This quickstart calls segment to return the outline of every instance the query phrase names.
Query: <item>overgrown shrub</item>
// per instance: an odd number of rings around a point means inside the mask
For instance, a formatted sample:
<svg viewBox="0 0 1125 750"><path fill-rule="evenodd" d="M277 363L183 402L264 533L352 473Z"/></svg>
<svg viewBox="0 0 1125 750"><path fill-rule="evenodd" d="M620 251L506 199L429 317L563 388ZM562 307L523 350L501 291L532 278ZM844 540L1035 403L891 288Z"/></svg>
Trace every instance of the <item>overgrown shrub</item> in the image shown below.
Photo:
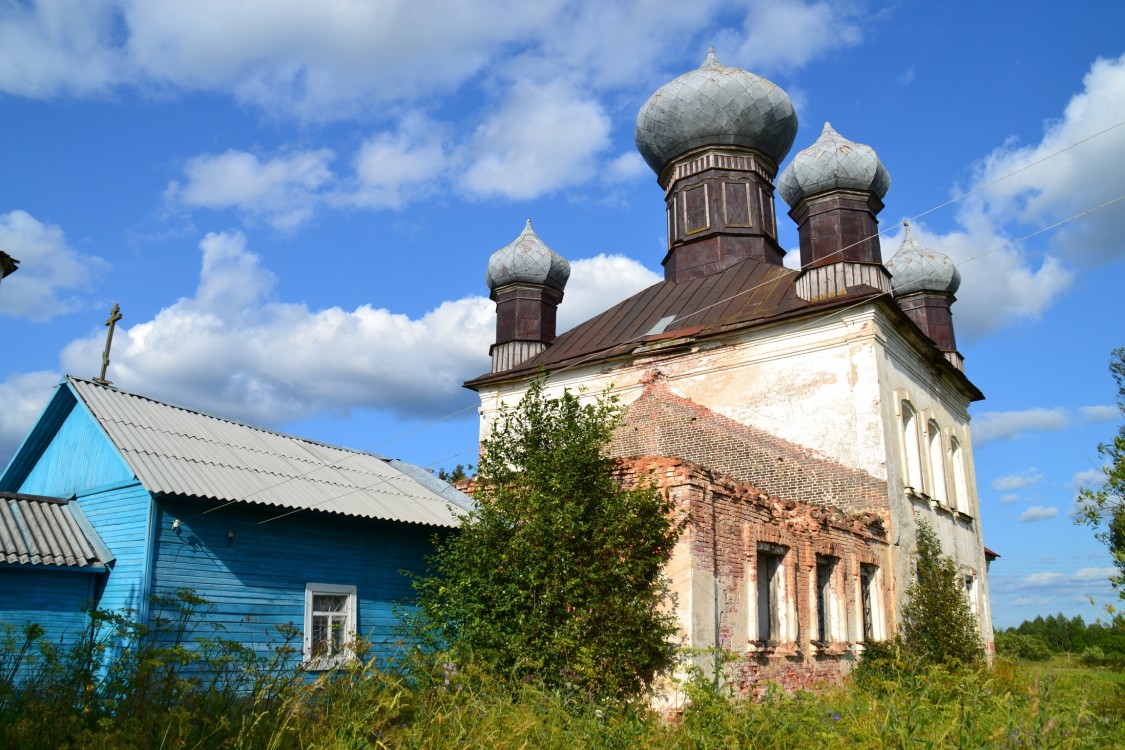
<svg viewBox="0 0 1125 750"><path fill-rule="evenodd" d="M651 486L624 489L612 476L613 462L606 451L622 411L612 399L603 396L586 403L568 391L556 400L544 397L542 381L534 382L517 407L502 409L482 445L475 494L478 510L431 557L431 575L415 582L419 608L416 636L431 647L448 648L459 662L480 662L496 674L601 698L622 699L640 695L672 661L677 624L668 606L669 595L663 570L683 526L672 517L673 504Z"/></svg>
<svg viewBox="0 0 1125 750"><path fill-rule="evenodd" d="M919 518L916 533L917 546L916 567L917 575L905 592L900 635L903 647L915 658L926 664L969 664L980 660L983 653L977 619L971 611L957 567L950 557L943 555L939 539L930 525Z"/></svg>

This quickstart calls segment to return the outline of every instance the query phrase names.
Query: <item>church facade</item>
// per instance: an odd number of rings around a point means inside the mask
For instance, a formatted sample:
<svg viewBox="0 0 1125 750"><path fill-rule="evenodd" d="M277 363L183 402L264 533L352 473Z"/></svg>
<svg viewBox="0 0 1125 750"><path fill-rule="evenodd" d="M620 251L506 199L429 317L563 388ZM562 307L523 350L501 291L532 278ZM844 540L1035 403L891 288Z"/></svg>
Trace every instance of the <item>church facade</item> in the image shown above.
<svg viewBox="0 0 1125 750"><path fill-rule="evenodd" d="M779 174L797 133L797 116L786 93L761 76L721 64L711 52L702 66L662 86L642 108L636 122L636 145L665 191L668 227L665 279L557 337L554 317L570 272L566 261L536 237L530 223L515 241L491 256L487 280L498 309L492 371L465 384L480 393L482 436L502 406L516 403L532 380L545 369L548 395L564 390L614 393L626 407L626 420L614 440L623 482L651 476L692 519L668 568L686 647L719 647L734 654L738 681L751 692L769 679L794 688L844 676L870 643L894 634L912 572L916 523L926 521L959 567L987 649L993 645L968 408L983 396L967 377L956 345L950 308L960 279L952 262L906 235L901 249L884 263L876 219L891 179L872 148L846 139L826 124L818 141L796 154ZM779 191L799 232L801 269L786 268L778 241L775 193Z"/></svg>

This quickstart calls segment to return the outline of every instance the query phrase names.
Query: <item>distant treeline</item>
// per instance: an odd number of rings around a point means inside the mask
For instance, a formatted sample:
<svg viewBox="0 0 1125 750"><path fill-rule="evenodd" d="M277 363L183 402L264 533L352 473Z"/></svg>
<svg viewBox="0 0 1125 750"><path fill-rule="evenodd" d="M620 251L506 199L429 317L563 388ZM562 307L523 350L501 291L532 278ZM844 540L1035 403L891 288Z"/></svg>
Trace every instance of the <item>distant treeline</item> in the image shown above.
<svg viewBox="0 0 1125 750"><path fill-rule="evenodd" d="M1098 620L1088 625L1079 614L1070 619L1060 613L1046 617L1038 616L1033 620L1026 620L1017 627L996 631L996 649L1000 655L1031 660L1045 660L1054 655L1064 654L1079 657L1088 662L1125 661L1125 614L1116 613L1108 623Z"/></svg>

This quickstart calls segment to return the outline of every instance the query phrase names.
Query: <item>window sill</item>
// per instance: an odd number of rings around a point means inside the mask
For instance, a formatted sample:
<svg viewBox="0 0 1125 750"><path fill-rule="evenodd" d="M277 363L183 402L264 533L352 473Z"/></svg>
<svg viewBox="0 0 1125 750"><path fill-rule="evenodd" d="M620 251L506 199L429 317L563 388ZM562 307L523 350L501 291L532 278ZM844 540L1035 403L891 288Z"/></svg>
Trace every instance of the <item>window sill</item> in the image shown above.
<svg viewBox="0 0 1125 750"><path fill-rule="evenodd" d="M750 642L748 649L749 653L759 656L770 657L783 657L788 658L797 656L801 653L796 643L792 642L784 642L772 641L764 642L758 641L756 642Z"/></svg>
<svg viewBox="0 0 1125 750"><path fill-rule="evenodd" d="M354 655L350 654L332 657L311 659L307 658L302 661L302 669L306 672L321 672L334 670L347 667L355 663L356 659Z"/></svg>
<svg viewBox="0 0 1125 750"><path fill-rule="evenodd" d="M849 649L848 644L844 642L833 641L826 643L814 641L810 644L814 656L843 656Z"/></svg>

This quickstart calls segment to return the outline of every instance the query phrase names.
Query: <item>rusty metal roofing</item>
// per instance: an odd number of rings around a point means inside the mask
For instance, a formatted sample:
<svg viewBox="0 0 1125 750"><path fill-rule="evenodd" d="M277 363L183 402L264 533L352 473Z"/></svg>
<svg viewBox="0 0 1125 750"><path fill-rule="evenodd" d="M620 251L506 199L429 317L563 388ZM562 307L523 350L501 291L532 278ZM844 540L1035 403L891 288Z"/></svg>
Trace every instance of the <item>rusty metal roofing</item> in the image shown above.
<svg viewBox="0 0 1125 750"><path fill-rule="evenodd" d="M154 493L197 497L232 502L245 502L296 510L313 510L354 516L456 528L470 499L454 503L392 465L387 459L373 454L333 446L248 425L172 405L89 381L68 376L66 381L98 421L144 488Z"/></svg>
<svg viewBox="0 0 1125 750"><path fill-rule="evenodd" d="M877 296L878 290L862 291L837 298L827 303L808 303L798 296L794 287L800 272L748 258L721 272L684 282L659 282L565 333L539 355L511 370L480 377L465 384L472 387L536 371L540 366L553 370L576 364L597 362L626 354L641 346L668 339L704 336L809 312L857 302L868 296Z"/></svg>
<svg viewBox="0 0 1125 750"><path fill-rule="evenodd" d="M102 571L111 558L100 539L86 520L77 504L63 499L15 493L0 492L0 565L7 564L87 569L91 571Z"/></svg>

